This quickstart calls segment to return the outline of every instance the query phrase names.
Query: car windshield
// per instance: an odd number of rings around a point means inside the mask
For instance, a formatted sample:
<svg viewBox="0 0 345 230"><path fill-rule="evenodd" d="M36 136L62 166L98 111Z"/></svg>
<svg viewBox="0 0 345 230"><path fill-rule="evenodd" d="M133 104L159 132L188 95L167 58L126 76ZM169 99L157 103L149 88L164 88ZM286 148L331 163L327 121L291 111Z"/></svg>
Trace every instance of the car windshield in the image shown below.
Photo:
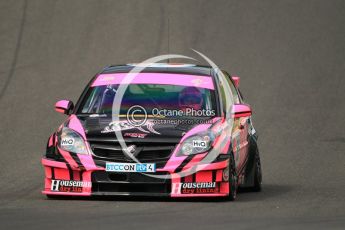
<svg viewBox="0 0 345 230"><path fill-rule="evenodd" d="M171 116L212 117L216 115L216 106L214 91L213 89L202 88L191 86L187 86L160 84L129 84L124 94L120 107L120 115L125 115L132 106L139 106L144 107L147 113L152 115ZM118 84L111 84L109 85L105 85L90 87L87 93L79 107L78 114L112 114L113 102L119 86Z"/></svg>

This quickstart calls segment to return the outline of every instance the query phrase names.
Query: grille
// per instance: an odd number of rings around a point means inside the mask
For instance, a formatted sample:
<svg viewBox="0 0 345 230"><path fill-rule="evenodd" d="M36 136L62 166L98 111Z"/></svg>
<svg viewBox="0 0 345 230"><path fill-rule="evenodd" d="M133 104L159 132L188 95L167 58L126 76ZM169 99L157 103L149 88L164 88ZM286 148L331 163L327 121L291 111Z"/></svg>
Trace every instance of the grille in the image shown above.
<svg viewBox="0 0 345 230"><path fill-rule="evenodd" d="M166 161L169 159L176 144L172 143L141 142L139 143L128 143L127 146L136 145L135 150L133 154L139 161L144 162L157 162ZM90 141L90 145L94 155L96 159L103 160L121 162L130 162L132 161L125 151L123 151L121 145L116 141L111 141L113 142L108 141L104 142L100 141Z"/></svg>

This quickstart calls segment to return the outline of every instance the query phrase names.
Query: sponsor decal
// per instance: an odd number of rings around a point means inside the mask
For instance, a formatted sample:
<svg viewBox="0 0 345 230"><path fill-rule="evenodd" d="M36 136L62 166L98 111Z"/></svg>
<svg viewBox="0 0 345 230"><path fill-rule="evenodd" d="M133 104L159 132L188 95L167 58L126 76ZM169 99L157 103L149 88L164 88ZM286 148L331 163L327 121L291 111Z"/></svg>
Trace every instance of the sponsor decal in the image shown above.
<svg viewBox="0 0 345 230"><path fill-rule="evenodd" d="M107 162L106 165L106 171L111 172L154 172L156 171L156 167L155 163L121 163Z"/></svg>
<svg viewBox="0 0 345 230"><path fill-rule="evenodd" d="M101 133L108 133L126 130L136 129L144 133L150 133L161 134L152 127L156 124L154 122L147 120L145 123L140 126L135 126L130 123L131 122L125 121L114 121L112 122L101 131ZM146 129L143 128L145 127Z"/></svg>
<svg viewBox="0 0 345 230"><path fill-rule="evenodd" d="M139 133L124 133L123 137L124 136L125 137L140 138L144 138L148 135L147 134Z"/></svg>
<svg viewBox="0 0 345 230"><path fill-rule="evenodd" d="M52 180L51 185L51 191L60 192L82 192L83 190L83 188L91 188L92 184L91 182L80 181L68 180Z"/></svg>
<svg viewBox="0 0 345 230"><path fill-rule="evenodd" d="M61 141L61 146L73 146L75 141L74 138L62 138Z"/></svg>
<svg viewBox="0 0 345 230"><path fill-rule="evenodd" d="M201 148L203 149L207 147L208 146L208 142L207 141L199 140L193 140L193 147L196 148Z"/></svg>
<svg viewBox="0 0 345 230"><path fill-rule="evenodd" d="M219 189L216 183L217 182L192 182L190 183L173 183L172 186L172 193L179 194L202 194L215 193L219 192Z"/></svg>
<svg viewBox="0 0 345 230"><path fill-rule="evenodd" d="M198 152L200 152L206 150L207 147L208 149L209 141L202 140L198 139L200 140L193 140L192 145L193 148Z"/></svg>
<svg viewBox="0 0 345 230"><path fill-rule="evenodd" d="M200 117L212 117L216 115L216 114L215 110L201 109L198 110L193 108L188 108L176 110L165 109L153 108L152 111L152 116L155 117L179 117L183 116Z"/></svg>

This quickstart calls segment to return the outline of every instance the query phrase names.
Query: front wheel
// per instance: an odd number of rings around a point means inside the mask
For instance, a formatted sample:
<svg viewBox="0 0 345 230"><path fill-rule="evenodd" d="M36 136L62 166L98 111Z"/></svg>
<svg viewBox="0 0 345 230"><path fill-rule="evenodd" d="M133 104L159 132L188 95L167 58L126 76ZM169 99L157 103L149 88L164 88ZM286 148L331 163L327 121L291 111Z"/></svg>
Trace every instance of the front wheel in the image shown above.
<svg viewBox="0 0 345 230"><path fill-rule="evenodd" d="M46 194L47 199L58 199L62 197L58 195L56 195Z"/></svg>
<svg viewBox="0 0 345 230"><path fill-rule="evenodd" d="M252 191L257 192L261 191L262 187L261 185L262 183L262 174L260 158L259 153L257 150L255 157L254 168L254 186L252 187Z"/></svg>
<svg viewBox="0 0 345 230"><path fill-rule="evenodd" d="M234 201L236 199L237 193L237 189L238 185L237 181L237 176L235 163L233 154L232 152L230 157L229 164L229 195L228 197L230 201Z"/></svg>

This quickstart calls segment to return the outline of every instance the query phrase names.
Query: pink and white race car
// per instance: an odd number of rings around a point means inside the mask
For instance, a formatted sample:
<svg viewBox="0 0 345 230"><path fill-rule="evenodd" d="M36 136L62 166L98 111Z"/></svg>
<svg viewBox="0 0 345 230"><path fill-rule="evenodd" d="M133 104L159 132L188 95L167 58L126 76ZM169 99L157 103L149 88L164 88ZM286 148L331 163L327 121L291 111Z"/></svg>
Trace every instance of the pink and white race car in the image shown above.
<svg viewBox="0 0 345 230"><path fill-rule="evenodd" d="M61 126L49 137L46 153L42 160L45 173L45 185L42 193L49 197L66 196L120 195L147 196L192 197L227 197L234 201L238 187L260 192L262 179L260 159L257 143L257 136L251 120L251 108L245 103L239 90L239 77L231 76L225 71L216 70L211 67L186 64L162 64L150 66L132 76L128 74L136 65L120 65L107 67L95 76L86 87L75 106L72 101L64 100L58 101L55 106L55 110L68 116Z"/></svg>

